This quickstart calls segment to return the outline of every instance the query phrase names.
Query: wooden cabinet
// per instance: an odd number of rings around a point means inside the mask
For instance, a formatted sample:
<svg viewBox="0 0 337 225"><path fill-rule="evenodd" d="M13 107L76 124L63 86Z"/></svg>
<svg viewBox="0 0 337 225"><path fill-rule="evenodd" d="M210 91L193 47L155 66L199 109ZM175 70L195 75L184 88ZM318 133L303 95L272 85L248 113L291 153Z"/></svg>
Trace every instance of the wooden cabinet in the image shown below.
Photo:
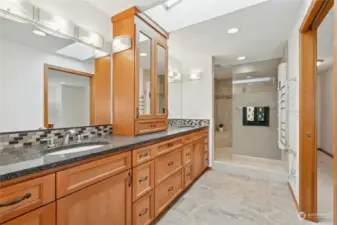
<svg viewBox="0 0 337 225"><path fill-rule="evenodd" d="M12 220L4 224L5 225L56 225L56 207L54 202L50 204L35 210L31 212Z"/></svg>
<svg viewBox="0 0 337 225"><path fill-rule="evenodd" d="M127 36L131 38L131 48L120 52L115 52L113 56L113 97L114 133L121 135L135 135L167 130L168 104L168 53L167 42L168 34L159 26L141 13L136 7L133 7L112 17L114 39L123 36Z"/></svg>
<svg viewBox="0 0 337 225"><path fill-rule="evenodd" d="M55 176L56 175L52 174L44 177L34 179L11 186L5 188L1 188L0 195L0 224L13 218L23 214L40 207L51 202L55 200Z"/></svg>
<svg viewBox="0 0 337 225"><path fill-rule="evenodd" d="M131 225L131 219L132 196L131 189L131 171L127 171L95 184L61 199L57 200L57 225L114 225Z"/></svg>
<svg viewBox="0 0 337 225"><path fill-rule="evenodd" d="M136 167L133 170L133 201L137 200L145 194L152 190L154 187L155 182L154 181L154 160L150 162L146 163Z"/></svg>
<svg viewBox="0 0 337 225"><path fill-rule="evenodd" d="M154 193L152 190L151 192L144 196L135 203L133 205L133 221L132 225L150 225L152 221L153 221L155 217L154 204Z"/></svg>
<svg viewBox="0 0 337 225"><path fill-rule="evenodd" d="M158 216L175 198L182 192L184 187L183 180L183 170L180 170L171 176L155 188L155 215Z"/></svg>
<svg viewBox="0 0 337 225"><path fill-rule="evenodd" d="M201 139L199 138L194 142L193 155L193 177L195 178L199 176L202 172L204 168L204 145L202 137Z"/></svg>
<svg viewBox="0 0 337 225"><path fill-rule="evenodd" d="M165 155L163 155L155 159L155 184L157 185L182 168L182 150L181 148L176 150Z"/></svg>
<svg viewBox="0 0 337 225"><path fill-rule="evenodd" d="M185 188L189 186L193 181L193 164L191 163L187 165L184 168L184 182Z"/></svg>

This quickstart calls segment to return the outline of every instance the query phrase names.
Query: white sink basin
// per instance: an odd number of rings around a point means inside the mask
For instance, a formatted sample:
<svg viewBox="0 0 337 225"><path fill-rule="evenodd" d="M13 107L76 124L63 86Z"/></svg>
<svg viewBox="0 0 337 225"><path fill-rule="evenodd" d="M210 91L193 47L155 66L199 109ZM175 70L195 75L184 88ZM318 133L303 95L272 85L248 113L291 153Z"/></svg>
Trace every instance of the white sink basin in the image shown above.
<svg viewBox="0 0 337 225"><path fill-rule="evenodd" d="M55 152L47 154L48 156L53 155L61 155L75 153L80 152L87 151L97 148L105 146L103 145L89 145L91 146L86 146L70 148L68 149Z"/></svg>

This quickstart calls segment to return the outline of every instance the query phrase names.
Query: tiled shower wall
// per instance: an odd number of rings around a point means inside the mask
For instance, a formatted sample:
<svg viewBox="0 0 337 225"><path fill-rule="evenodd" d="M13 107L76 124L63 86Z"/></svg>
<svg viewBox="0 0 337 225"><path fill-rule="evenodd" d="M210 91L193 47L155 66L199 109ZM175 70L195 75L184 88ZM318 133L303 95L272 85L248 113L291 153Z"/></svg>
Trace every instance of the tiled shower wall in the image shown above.
<svg viewBox="0 0 337 225"><path fill-rule="evenodd" d="M100 136L112 133L112 125L111 124L107 125L91 126L71 128L50 129L29 131L16 132L4 133L0 133L0 150L6 148L19 148L25 146L29 147L33 145L46 144L48 138L54 138L55 143L59 143L63 138L65 132L70 129L75 129L76 133L75 137L78 135L82 135L82 137ZM69 138L73 140L73 137Z"/></svg>

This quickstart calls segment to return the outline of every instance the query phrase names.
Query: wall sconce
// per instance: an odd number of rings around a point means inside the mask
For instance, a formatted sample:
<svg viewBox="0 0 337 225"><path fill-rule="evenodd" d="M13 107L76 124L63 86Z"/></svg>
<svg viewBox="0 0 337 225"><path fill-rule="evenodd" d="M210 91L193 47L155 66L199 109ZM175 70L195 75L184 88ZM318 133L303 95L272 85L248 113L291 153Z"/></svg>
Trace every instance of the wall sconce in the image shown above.
<svg viewBox="0 0 337 225"><path fill-rule="evenodd" d="M117 53L123 51L124 51L131 48L131 37L127 36L117 36L119 37L115 37L112 42L113 53Z"/></svg>
<svg viewBox="0 0 337 225"><path fill-rule="evenodd" d="M199 80L201 79L202 71L200 70L192 70L189 75L189 80Z"/></svg>

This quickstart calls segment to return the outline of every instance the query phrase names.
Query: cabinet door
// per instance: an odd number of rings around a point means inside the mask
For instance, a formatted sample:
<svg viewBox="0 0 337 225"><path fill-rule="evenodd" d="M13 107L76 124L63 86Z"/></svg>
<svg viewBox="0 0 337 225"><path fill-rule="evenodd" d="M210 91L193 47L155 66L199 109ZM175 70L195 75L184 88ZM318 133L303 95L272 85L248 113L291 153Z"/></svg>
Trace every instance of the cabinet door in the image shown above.
<svg viewBox="0 0 337 225"><path fill-rule="evenodd" d="M68 196L57 201L57 225L131 225L131 209L132 205L131 192L131 171L127 171L120 174L93 185Z"/></svg>
<svg viewBox="0 0 337 225"><path fill-rule="evenodd" d="M12 220L4 224L5 225L55 225L56 223L56 210L55 203L52 203L48 205L35 210L31 212Z"/></svg>
<svg viewBox="0 0 337 225"><path fill-rule="evenodd" d="M154 103L153 94L153 72L154 68L153 63L154 55L153 44L153 40L150 33L146 33L146 30L140 28L141 26L136 30L136 40L137 38L136 47L136 61L135 65L136 70L135 83L136 115L136 119L144 119L153 118Z"/></svg>
<svg viewBox="0 0 337 225"><path fill-rule="evenodd" d="M194 142L193 157L193 177L196 178L200 175L203 169L204 163L204 155L203 144L200 138Z"/></svg>
<svg viewBox="0 0 337 225"><path fill-rule="evenodd" d="M158 43L156 43L155 56L155 90L156 94L155 99L155 107L156 117L163 118L167 118L168 112L167 107L168 109L168 53L167 48L162 45Z"/></svg>

